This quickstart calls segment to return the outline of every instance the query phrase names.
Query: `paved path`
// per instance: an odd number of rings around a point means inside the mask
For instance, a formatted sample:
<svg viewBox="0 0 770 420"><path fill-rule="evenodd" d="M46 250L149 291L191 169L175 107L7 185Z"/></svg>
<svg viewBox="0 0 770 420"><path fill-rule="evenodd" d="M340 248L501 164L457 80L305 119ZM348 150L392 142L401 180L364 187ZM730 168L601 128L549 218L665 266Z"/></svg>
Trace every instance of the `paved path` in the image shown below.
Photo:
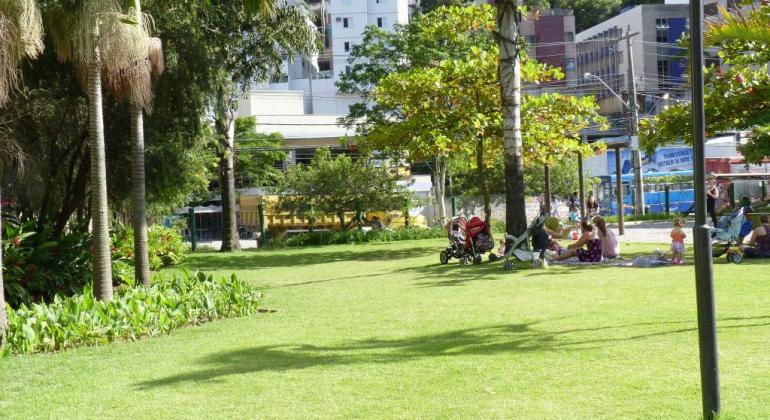
<svg viewBox="0 0 770 420"><path fill-rule="evenodd" d="M670 243L670 233L673 228L673 223L668 221L661 222L625 222L625 235L619 236L619 240L623 242L642 243ZM685 225L684 229L688 236L688 241L691 241L692 234L691 234L694 223L688 220ZM611 227L617 235L617 224L610 224Z"/></svg>

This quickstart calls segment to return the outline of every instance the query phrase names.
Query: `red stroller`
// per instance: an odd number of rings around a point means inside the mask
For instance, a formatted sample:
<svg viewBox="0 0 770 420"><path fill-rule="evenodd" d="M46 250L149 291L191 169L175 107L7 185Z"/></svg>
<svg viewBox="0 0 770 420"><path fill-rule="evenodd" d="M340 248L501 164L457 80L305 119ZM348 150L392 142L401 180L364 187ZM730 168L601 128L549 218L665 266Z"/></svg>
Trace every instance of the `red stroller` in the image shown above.
<svg viewBox="0 0 770 420"><path fill-rule="evenodd" d="M440 260L441 264L447 264L451 258L458 258L461 264L467 264L471 262L479 265L482 261L483 254L493 249L494 245L488 224L477 216L473 216L468 220L461 216L450 219L446 226L450 245L440 253Z"/></svg>

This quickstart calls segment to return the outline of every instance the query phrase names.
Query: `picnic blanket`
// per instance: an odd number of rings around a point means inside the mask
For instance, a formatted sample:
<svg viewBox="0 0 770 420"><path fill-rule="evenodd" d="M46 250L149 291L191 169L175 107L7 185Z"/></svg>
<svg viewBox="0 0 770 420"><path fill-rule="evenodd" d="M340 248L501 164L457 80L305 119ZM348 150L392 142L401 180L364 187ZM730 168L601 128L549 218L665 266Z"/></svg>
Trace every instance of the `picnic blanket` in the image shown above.
<svg viewBox="0 0 770 420"><path fill-rule="evenodd" d="M653 267L666 266L671 263L667 260L662 258L658 255L655 254L647 256L641 256L637 257L633 260L614 259L608 260L606 259L601 262L581 262L576 256L565 260L557 261L549 261L549 264L556 265L565 265L588 266L595 265L599 266L622 267Z"/></svg>
<svg viewBox="0 0 770 420"><path fill-rule="evenodd" d="M573 257L568 259L559 261L549 261L549 264L554 265L565 265L588 266L594 266L592 265L600 266L623 267L629 267L633 265L633 261L624 260L620 259L604 260L600 262L584 262L580 261L577 257Z"/></svg>

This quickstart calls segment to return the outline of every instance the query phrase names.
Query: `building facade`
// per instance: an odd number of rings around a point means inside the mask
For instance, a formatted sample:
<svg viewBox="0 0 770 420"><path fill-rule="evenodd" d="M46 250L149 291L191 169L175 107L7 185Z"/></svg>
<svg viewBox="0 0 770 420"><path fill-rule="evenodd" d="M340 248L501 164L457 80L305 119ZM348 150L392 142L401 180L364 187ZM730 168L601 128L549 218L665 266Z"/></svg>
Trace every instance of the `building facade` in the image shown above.
<svg viewBox="0 0 770 420"><path fill-rule="evenodd" d="M542 63L561 69L565 75L564 79L557 81L550 85L556 87L575 84L576 80L576 52L575 43L575 17L571 9L551 9L538 11L527 19L522 21L519 28L520 33L528 44L528 55Z"/></svg>
<svg viewBox="0 0 770 420"><path fill-rule="evenodd" d="M395 24L407 24L415 0L310 0L308 3L314 14L314 22L319 31L323 47L316 57L294 57L285 59L280 72L268 82L257 86L262 89L302 91L304 96L304 114L339 115L347 114L349 106L360 101L357 96L340 93L335 86L341 75L350 71L349 57L354 46L362 43L365 28L370 25L391 31Z"/></svg>
<svg viewBox="0 0 770 420"><path fill-rule="evenodd" d="M687 97L685 48L678 45L678 41L689 29L689 4L642 5L631 8L608 20L577 34L577 74L584 75L591 73L591 77L580 76L579 82L584 94L596 95L603 113L609 115L622 114L624 105L600 82L603 81L627 101L629 91L629 63L628 44L624 37L631 35L631 55L633 62L633 73L640 113L656 113L665 103L661 104L662 98L668 97L672 100L683 100Z"/></svg>

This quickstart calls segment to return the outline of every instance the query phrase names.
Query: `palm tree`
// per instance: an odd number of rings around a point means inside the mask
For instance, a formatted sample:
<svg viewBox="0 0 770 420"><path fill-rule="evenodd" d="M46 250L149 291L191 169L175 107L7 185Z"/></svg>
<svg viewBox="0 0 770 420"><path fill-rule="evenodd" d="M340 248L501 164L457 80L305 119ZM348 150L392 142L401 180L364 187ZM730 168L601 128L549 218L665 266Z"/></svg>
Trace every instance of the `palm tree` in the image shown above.
<svg viewBox="0 0 770 420"><path fill-rule="evenodd" d="M151 17L142 14L141 0L134 0L133 21L146 41L147 49L143 58L117 74L104 75L110 90L119 98L128 97L129 105L132 147L131 157L132 173L131 179L132 187L132 222L134 229L134 260L136 284L140 284L150 288L150 272L147 236L145 176L145 155L143 121L143 110L151 112L153 98L151 80L152 76L158 76L163 70L164 66L161 40L150 37ZM145 44L144 38L140 43Z"/></svg>
<svg viewBox="0 0 770 420"><path fill-rule="evenodd" d="M717 45L721 43L733 41L762 43L766 44L770 43L770 5L764 4L757 8L751 9L747 12L740 9L730 11L719 5L719 14L714 18L707 20L706 30L704 34L704 43L707 45Z"/></svg>
<svg viewBox="0 0 770 420"><path fill-rule="evenodd" d="M8 103L11 90L18 85L20 78L19 64L23 58L35 58L43 51L42 32L42 21L40 13L34 0L0 0L0 109ZM0 349L4 348L6 341L7 317L5 306L4 288L2 272L2 246L0 246ZM0 160L5 161L7 157L17 161L22 156L20 148L9 139L3 139L0 143ZM2 229L2 218L0 212L0 232Z"/></svg>
<svg viewBox="0 0 770 420"><path fill-rule="evenodd" d="M100 300L111 300L113 292L112 282L106 173L105 150L102 102L102 77L109 81L124 77L136 67L136 63L147 58L149 39L145 36L143 27L121 11L119 5L113 0L80 0L71 7L61 7L51 12L47 24L60 60L73 62L84 80L89 101L89 112L90 116L89 135L91 167L91 211L93 238L93 251L94 293Z"/></svg>

